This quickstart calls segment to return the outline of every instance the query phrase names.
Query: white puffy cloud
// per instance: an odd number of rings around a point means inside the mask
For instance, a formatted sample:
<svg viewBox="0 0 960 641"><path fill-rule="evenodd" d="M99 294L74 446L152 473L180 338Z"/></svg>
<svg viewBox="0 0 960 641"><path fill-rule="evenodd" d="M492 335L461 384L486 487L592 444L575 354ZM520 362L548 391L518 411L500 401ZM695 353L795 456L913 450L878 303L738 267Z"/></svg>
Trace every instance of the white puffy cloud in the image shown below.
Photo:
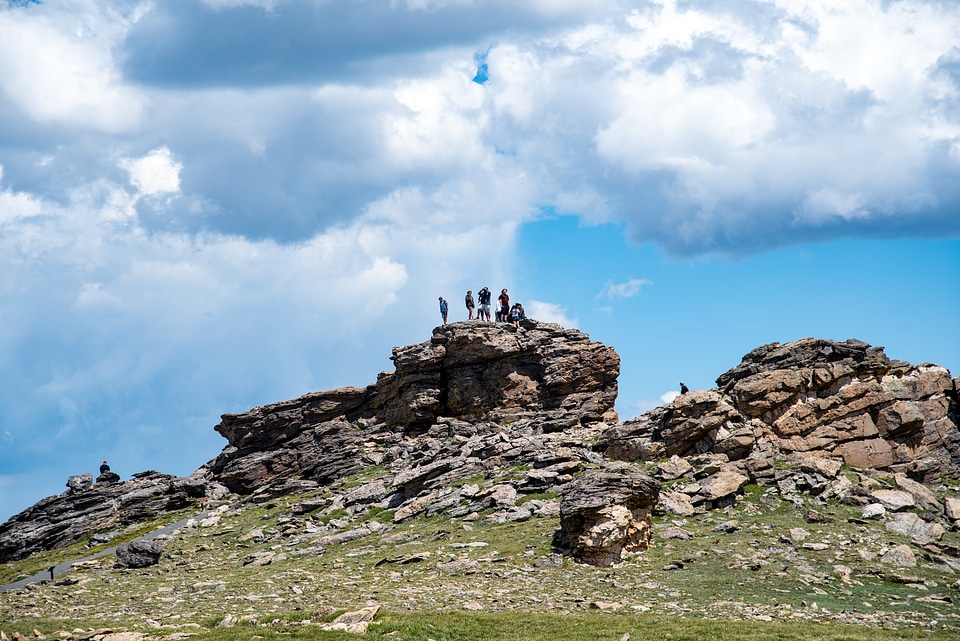
<svg viewBox="0 0 960 641"><path fill-rule="evenodd" d="M960 16L949 3L878 0L732 3L659 1L641 5L577 0L338 3L291 0L206 0L202 3L151 3L74 0L0 8L0 137L0 292L3 296L0 349L18 380L8 382L5 407L15 408L0 426L18 447L26 438L37 452L85 425L131 446L172 422L181 433L209 428L208 414L313 389L350 382L364 384L391 346L415 341L438 320L436 296L457 300L467 288L514 281L514 233L541 210L624 224L632 241L656 243L677 254L748 254L804 240L869 234L960 234L960 75L956 72ZM560 304L523 300L529 316L575 328L580 320ZM647 281L609 282L597 298L613 300L636 296ZM484 84L472 82L480 63L488 65Z"/></svg>
<svg viewBox="0 0 960 641"><path fill-rule="evenodd" d="M680 396L679 391L671 390L664 393L659 397L661 402L664 404L670 403Z"/></svg>
<svg viewBox="0 0 960 641"><path fill-rule="evenodd" d="M579 324L579 320L568 316L568 309L558 304L536 300L532 300L524 304L524 308L527 316L534 319L544 322L556 323L566 328L577 328Z"/></svg>
<svg viewBox="0 0 960 641"><path fill-rule="evenodd" d="M183 167L182 163L175 161L169 148L164 146L153 150L145 156L135 159L123 159L119 165L130 173L130 183L136 188L139 194L149 196L163 194L175 194L180 192L180 173Z"/></svg>
<svg viewBox="0 0 960 641"><path fill-rule="evenodd" d="M39 121L88 128L108 133L128 132L138 124L145 104L141 93L124 82L114 59L114 48L131 22L136 20L137 10L126 16L112 7L103 7L100 2L71 2L56 11L47 12L29 5L24 7L8 6L0 8L0 91L30 118Z"/></svg>
<svg viewBox="0 0 960 641"><path fill-rule="evenodd" d="M609 281L597 296L597 298L616 299L630 298L638 295L643 287L654 283L646 279L629 278L626 282L616 283Z"/></svg>

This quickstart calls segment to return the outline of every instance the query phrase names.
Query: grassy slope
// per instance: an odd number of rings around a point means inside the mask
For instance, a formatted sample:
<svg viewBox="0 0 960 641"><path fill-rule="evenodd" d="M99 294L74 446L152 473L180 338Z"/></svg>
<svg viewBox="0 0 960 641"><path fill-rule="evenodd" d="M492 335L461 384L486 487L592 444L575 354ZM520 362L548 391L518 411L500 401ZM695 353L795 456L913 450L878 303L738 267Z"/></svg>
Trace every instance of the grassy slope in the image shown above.
<svg viewBox="0 0 960 641"><path fill-rule="evenodd" d="M389 513L373 511L364 518L388 523L386 530L355 541L328 545L324 554L296 554L316 544L311 530L326 519L318 515L289 519L290 498L259 506L248 504L230 509L214 527L184 530L166 543L162 564L143 570L113 570L110 556L98 567L67 574L73 585L46 584L0 595L0 631L25 633L109 627L144 631L157 636L178 632L214 639L285 637L356 638L342 633L323 633L315 626L295 627L296 622L328 620L338 613L376 602L384 607L367 636L409 639L619 639L626 632L634 639L831 639L956 638L960 623L957 591L948 587L958 576L923 560L923 550L914 547L921 564L913 568L895 568L870 558L883 548L908 541L887 532L880 523L848 523L860 510L838 505L818 508L836 519L833 524L805 524L793 504L755 489L730 508L685 519L657 517L656 526L680 525L695 535L691 541L655 539L655 546L616 569L602 569L565 562L561 568L536 568L533 563L549 555L556 518L537 518L521 523L471 525L438 517L392 525ZM10 581L20 571L88 554L80 545L3 567L3 576ZM446 574L436 563L465 557L479 562L479 572ZM782 541L797 526L811 533L804 543L826 543L826 550L811 550ZM710 531L715 523L736 518L742 529L730 535ZM243 565L250 553L281 554L266 566ZM234 628L214 628L227 613L242 621ZM663 570L670 561L683 561L683 570ZM945 543L960 545L958 533L947 533ZM263 537L243 537L258 527ZM473 541L487 546L457 547ZM843 566L853 571L844 581ZM350 530L365 519L341 527ZM260 626L242 625L253 618Z"/></svg>

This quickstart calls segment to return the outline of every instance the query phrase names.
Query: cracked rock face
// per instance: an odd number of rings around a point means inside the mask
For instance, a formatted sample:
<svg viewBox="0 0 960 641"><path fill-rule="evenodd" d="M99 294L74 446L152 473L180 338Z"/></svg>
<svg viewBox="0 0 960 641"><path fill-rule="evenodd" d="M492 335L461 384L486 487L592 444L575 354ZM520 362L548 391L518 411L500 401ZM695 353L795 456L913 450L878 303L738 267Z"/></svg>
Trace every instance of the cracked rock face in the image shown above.
<svg viewBox="0 0 960 641"><path fill-rule="evenodd" d="M394 372L381 374L376 383L364 389L346 388L306 395L298 399L257 408L242 414L224 415L216 428L231 444L208 466L213 477L234 491L245 495L279 478L300 477L324 484L358 471L365 441L387 442L394 435L419 436L444 423L515 425L518 434L527 424L533 432L559 432L575 426L616 422L615 404L620 361L614 349L589 340L588 335L553 324L524 320L520 330L507 323L459 322L435 328L431 341L393 349ZM485 459L505 452L496 446L476 453ZM380 463L396 454L381 454Z"/></svg>

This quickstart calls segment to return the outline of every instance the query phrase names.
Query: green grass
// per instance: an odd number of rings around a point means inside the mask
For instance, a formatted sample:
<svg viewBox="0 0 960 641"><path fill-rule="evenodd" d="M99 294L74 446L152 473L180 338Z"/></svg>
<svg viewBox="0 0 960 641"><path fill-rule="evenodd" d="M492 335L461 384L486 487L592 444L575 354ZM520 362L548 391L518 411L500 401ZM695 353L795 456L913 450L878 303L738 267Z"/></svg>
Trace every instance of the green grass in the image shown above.
<svg viewBox="0 0 960 641"><path fill-rule="evenodd" d="M212 618L205 627L190 629L191 639L198 641L246 641L282 639L325 640L387 639L410 641L500 641L505 639L531 641L605 641L620 639L625 633L637 641L888 641L918 639L936 641L956 639L955 633L932 632L917 628L901 630L875 629L827 624L758 622L754 621L722 621L641 615L616 615L593 613L567 615L523 613L420 613L381 612L362 638L344 632L324 631L317 625L297 625L286 622L259 621L253 627L242 622L231 628L215 628ZM87 629L103 628L97 621L62 621L58 622L38 622L27 625L0 625L8 637L15 631L32 638L34 628L49 636L59 630L80 627ZM169 628L157 632L170 633ZM111 626L116 631L123 626Z"/></svg>
<svg viewBox="0 0 960 641"><path fill-rule="evenodd" d="M881 523L849 523L860 509L841 505L816 506L836 520L830 524L807 524L795 505L750 488L735 506L687 518L656 516L653 547L616 568L593 568L565 559L561 568L538 568L535 564L552 552L552 536L559 523L552 517L509 523L465 522L437 516L393 524L391 512L373 508L338 531L377 521L387 526L379 533L341 544L330 544L318 555L314 539L326 532L317 516L289 514L302 497L284 497L264 504L242 503L224 513L217 527L185 530L164 544L165 557L159 565L141 570L86 569L69 573L76 585L45 584L0 595L0 629L32 635L34 627L45 634L76 628L125 627L161 636L144 624L149 619L162 622L162 633L188 632L198 639L248 639L287 636L318 639L357 638L288 625L211 629L226 614L254 617L260 622L316 620L372 603L382 604L382 612L368 639L396 632L390 639L619 639L628 631L633 639L856 639L947 638L960 627L960 608L928 597L958 596L949 586L957 577L922 562L916 568L898 568L862 558L858 550L907 542L886 531ZM89 553L79 545L2 567L11 576ZM470 574L446 574L437 564L464 557L479 562L480 571ZM813 550L784 542L793 527L810 532L806 542L827 542L828 550ZM657 535L668 525L680 525L694 534L691 541L663 539ZM268 566L244 565L248 555L269 552L280 555ZM711 532L713 525L734 518L742 528L731 535ZM895 574L919 577L920 583L905 584L889 580ZM851 582L844 582L835 569L838 564L852 568ZM946 545L960 545L960 534L951 531L943 538ZM684 569L668 571L663 568L673 560L683 560ZM865 621L862 627L841 627L837 622ZM921 631L936 619L937 635ZM263 536L244 537L257 528Z"/></svg>

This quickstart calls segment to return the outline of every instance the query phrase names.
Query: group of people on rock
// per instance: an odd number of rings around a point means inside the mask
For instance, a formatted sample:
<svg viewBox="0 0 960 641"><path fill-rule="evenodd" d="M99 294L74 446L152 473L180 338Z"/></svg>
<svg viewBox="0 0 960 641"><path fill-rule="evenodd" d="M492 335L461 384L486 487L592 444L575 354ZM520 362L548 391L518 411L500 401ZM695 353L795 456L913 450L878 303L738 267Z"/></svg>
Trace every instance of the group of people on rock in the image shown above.
<svg viewBox="0 0 960 641"><path fill-rule="evenodd" d="M467 291L464 299L468 314L468 320L482 320L491 321L491 305L492 293L485 285L477 294L475 301L472 290ZM520 328L520 321L527 318L523 307L518 301L511 306L508 292L505 287L498 296L494 316L497 322L512 322L516 328ZM442 296L438 298L443 324L447 324L448 318L448 303Z"/></svg>

